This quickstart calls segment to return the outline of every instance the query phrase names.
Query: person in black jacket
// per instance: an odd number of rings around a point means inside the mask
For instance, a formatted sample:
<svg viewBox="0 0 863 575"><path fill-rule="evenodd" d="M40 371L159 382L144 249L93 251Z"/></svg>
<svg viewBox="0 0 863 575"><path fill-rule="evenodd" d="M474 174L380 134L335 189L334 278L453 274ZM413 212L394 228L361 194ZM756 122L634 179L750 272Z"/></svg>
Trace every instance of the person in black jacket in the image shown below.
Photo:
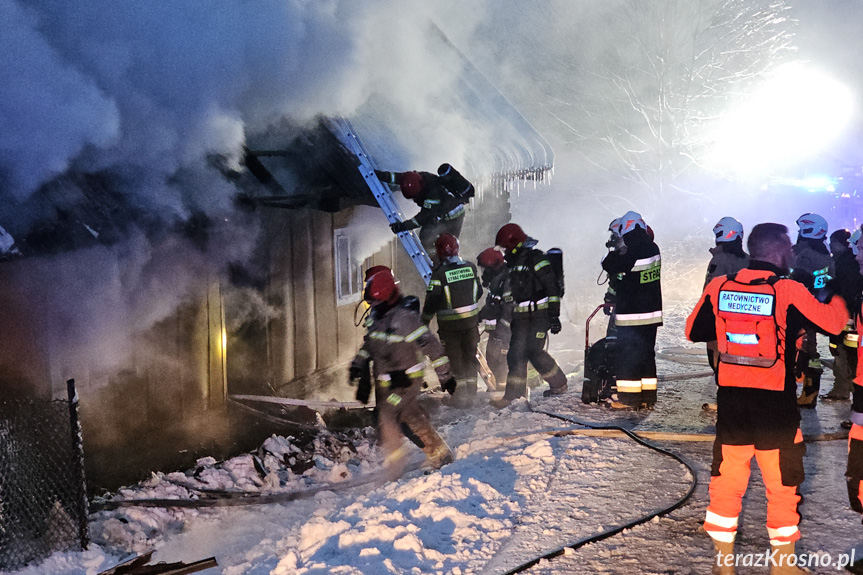
<svg viewBox="0 0 863 575"><path fill-rule="evenodd" d="M479 254L476 262L482 270L482 285L489 289L485 304L480 311L479 318L484 326L484 330L488 335L485 354L488 365L493 374L498 385L504 384L507 380L508 370L506 358L509 348L511 336L511 326L513 311L513 302L508 271L502 252L490 247Z"/></svg>
<svg viewBox="0 0 863 575"><path fill-rule="evenodd" d="M531 363L543 379L549 383L549 389L544 392L544 396L561 395L567 391L567 378L551 355L544 350L549 330L553 334L560 333L560 287L557 276L547 255L534 247L538 241L528 237L517 224L511 223L503 226L497 233L496 243L503 251L509 272L511 292L513 299L513 318L511 326L511 337L507 360L509 370L504 397L490 403L496 407L505 407L516 399L527 395L527 363Z"/></svg>
<svg viewBox="0 0 863 575"><path fill-rule="evenodd" d="M441 164L437 174L420 171L396 172L374 171L379 179L391 186L399 186L405 198L410 199L421 208L413 218L391 224L392 232L398 233L419 228L419 238L428 255L434 254L434 243L441 234L447 233L459 238L465 214L465 205L474 194L474 189L471 183L449 164Z"/></svg>
<svg viewBox="0 0 863 575"><path fill-rule="evenodd" d="M659 249L648 233L648 228L639 213L630 211L618 220L618 234L625 244L619 249L610 252L602 259L602 268L612 277L616 277L616 301L614 315L618 351L615 355L615 373L617 380L617 398L612 400L611 407L617 409L637 409L641 407L653 408L657 400L657 376L655 358L655 345L657 328L662 325L662 302L660 282L661 259Z"/></svg>
<svg viewBox="0 0 863 575"><path fill-rule="evenodd" d="M827 238L828 224L822 216L812 213L807 213L800 216L797 221L799 229L797 241L793 248L793 259L791 267L790 277L804 285L816 297L823 293L828 283L835 274L830 252L825 243ZM803 378L803 387L797 404L805 408L812 408L816 407L820 385L820 379L823 371L817 346L817 330L811 326L805 326L798 341L797 373Z"/></svg>
<svg viewBox="0 0 863 575"><path fill-rule="evenodd" d="M458 407L469 407L477 395L477 375L479 367L476 355L479 338L478 324L479 300L483 293L476 267L459 256L459 241L452 234L440 234L435 243L436 253L440 262L432 274L422 312L422 319L428 325L436 316L438 324L438 335L450 360L459 387L453 397L453 403Z"/></svg>
<svg viewBox="0 0 863 575"><path fill-rule="evenodd" d="M849 400L857 365L857 356L858 336L854 322L854 316L860 304L860 295L863 290L863 276L849 244L851 233L844 228L831 233L829 244L835 271L835 283L838 293L845 301L852 318L845 330L837 336L830 336L830 351L834 359L833 369L834 383L832 390L820 398L830 400Z"/></svg>

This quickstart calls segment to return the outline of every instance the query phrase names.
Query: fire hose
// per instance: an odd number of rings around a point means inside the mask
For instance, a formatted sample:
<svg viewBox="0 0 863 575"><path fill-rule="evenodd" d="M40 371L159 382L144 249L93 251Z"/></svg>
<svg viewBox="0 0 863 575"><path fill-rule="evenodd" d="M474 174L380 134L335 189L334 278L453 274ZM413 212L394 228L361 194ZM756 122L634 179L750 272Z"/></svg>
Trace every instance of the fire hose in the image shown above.
<svg viewBox="0 0 863 575"><path fill-rule="evenodd" d="M690 499L698 484L697 476L694 467L682 457L670 451L652 444L648 442L635 433L622 427L613 425L598 425L582 422L561 414L535 409L531 405L531 411L564 421L596 430L616 430L628 436L638 443L650 449L675 460L687 469L692 479L688 490L684 496L672 504L623 524L594 535L576 540L549 552L536 557L506 572L502 575L509 575L523 572L536 565L541 561L551 559L565 554L567 550L574 550L588 544L598 542L618 534L625 530L650 521L654 518L664 516L681 507Z"/></svg>

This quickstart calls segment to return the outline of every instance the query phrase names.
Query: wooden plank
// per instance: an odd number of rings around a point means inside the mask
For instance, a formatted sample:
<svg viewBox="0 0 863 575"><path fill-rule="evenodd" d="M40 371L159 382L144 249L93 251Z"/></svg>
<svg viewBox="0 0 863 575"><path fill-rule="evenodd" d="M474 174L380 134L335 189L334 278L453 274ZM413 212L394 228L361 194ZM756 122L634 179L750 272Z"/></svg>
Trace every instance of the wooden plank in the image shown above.
<svg viewBox="0 0 863 575"><path fill-rule="evenodd" d="M227 337L225 321L225 313L222 296L221 286L216 280L210 283L207 300L209 344L208 349L208 382L207 391L208 409L217 408L224 406L227 393L226 357Z"/></svg>
<svg viewBox="0 0 863 575"><path fill-rule="evenodd" d="M315 327L314 288L313 260L314 256L311 212L307 209L295 212L291 238L293 267L292 284L293 295L292 308L289 312L294 317L294 345L295 367L294 378L305 377L317 369L317 347Z"/></svg>
<svg viewBox="0 0 863 575"><path fill-rule="evenodd" d="M272 374L274 379L271 383L277 386L296 378L296 369L294 353L295 330L293 308L294 304L293 271L293 260L292 230L296 218L293 211L271 210L272 226L270 247L272 255L271 266L270 298L280 303L282 313L278 319L272 321L269 327L268 343Z"/></svg>
<svg viewBox="0 0 863 575"><path fill-rule="evenodd" d="M336 300L334 246L332 215L324 212L314 212L313 217L313 241L315 329L317 355L316 370L323 370L337 365L339 348L338 319Z"/></svg>
<svg viewBox="0 0 863 575"><path fill-rule="evenodd" d="M350 402L346 402L315 400L306 400L290 398L285 398L269 396L233 394L228 397L234 400L239 400L270 403L292 406L304 406L312 409L327 408L362 409L368 407L356 401ZM372 400L370 406L374 405Z"/></svg>

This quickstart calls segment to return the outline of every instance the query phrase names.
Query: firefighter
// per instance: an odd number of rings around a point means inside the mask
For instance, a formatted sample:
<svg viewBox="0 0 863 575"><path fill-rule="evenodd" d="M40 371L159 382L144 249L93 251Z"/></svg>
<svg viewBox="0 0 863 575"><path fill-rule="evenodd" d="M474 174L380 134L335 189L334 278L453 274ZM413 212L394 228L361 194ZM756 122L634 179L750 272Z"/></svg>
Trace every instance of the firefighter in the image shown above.
<svg viewBox="0 0 863 575"><path fill-rule="evenodd" d="M747 266L749 262L749 255L743 250L743 225L734 218L725 216L714 226L713 231L715 238L715 246L709 250L712 256L707 269L704 287L715 277L735 273ZM707 342L707 356L711 368L715 371L718 354L715 341Z"/></svg>
<svg viewBox="0 0 863 575"><path fill-rule="evenodd" d="M427 324L437 316L439 337L450 360L452 370L459 385L453 397L453 404L460 407L467 407L474 402L477 392L477 375L479 367L476 355L479 338L479 300L483 292L476 267L459 257L459 241L455 236L446 233L440 235L435 242L435 250L439 263L432 274L422 312L422 320Z"/></svg>
<svg viewBox="0 0 863 575"><path fill-rule="evenodd" d="M618 235L622 238L623 246L606 254L601 265L611 278L617 276L614 321L618 352L615 356L615 373L617 381L617 397L610 402L610 406L615 409L653 408L657 399L657 376L655 358L655 345L657 328L662 325L662 302L660 282L661 258L659 249L648 233L648 228L639 213L630 211L620 218L617 225Z"/></svg>
<svg viewBox="0 0 863 575"><path fill-rule="evenodd" d="M797 242L793 248L793 260L791 266L791 278L803 283L814 295L823 289L834 274L830 252L825 244L828 228L826 220L818 214L807 213L800 216L797 221L799 229ZM803 379L803 387L797 404L805 408L814 408L817 402L821 376L823 372L817 347L816 330L810 326L804 326L798 344L797 371Z"/></svg>
<svg viewBox="0 0 863 575"><path fill-rule="evenodd" d="M849 242L851 233L844 228L831 233L829 244L835 271L837 290L848 306L849 314L855 317L859 298L863 287L863 278ZM834 360L833 368L834 384L830 392L820 397L823 399L845 401L851 397L852 381L857 369L857 357L858 337L854 317L839 336L830 336L829 348Z"/></svg>
<svg viewBox="0 0 863 575"><path fill-rule="evenodd" d="M484 326L484 330L488 335L486 346L486 359L497 383L501 384L507 382L508 368L506 359L511 337L511 326L513 311L513 303L508 270L502 253L494 248L489 248L478 254L477 263L482 269L482 285L488 288L486 301L480 312L479 317Z"/></svg>
<svg viewBox="0 0 863 575"><path fill-rule="evenodd" d="M617 284L620 278L618 274L607 274L608 287L604 296L603 307L604 315L611 316L613 312L616 299ZM605 245L609 251L616 251L624 247L622 239L618 234L618 227L620 218L615 218L610 223L608 229L610 236ZM608 322L607 336L613 332L614 325L613 320Z"/></svg>
<svg viewBox="0 0 863 575"><path fill-rule="evenodd" d="M392 186L398 185L406 199L410 199L420 207L420 213L407 220L394 223L390 226L394 234L419 228L419 238L427 253L432 254L435 240L443 233L448 233L458 238L462 228L465 212L465 205L474 194L474 186L449 164L445 163L440 166L437 173L411 171L405 172L394 172L374 171L380 180Z"/></svg>
<svg viewBox="0 0 863 575"><path fill-rule="evenodd" d="M849 441L847 467L845 472L850 506L854 511L863 514L863 363L860 359L861 348L857 347L856 377L853 383L853 391L851 417L851 428L849 434ZM855 230L850 239L850 246L857 262L859 271L863 275L863 227ZM854 315L855 324L858 334L863 328L863 308L861 308L861 297L859 292L855 295Z"/></svg>
<svg viewBox="0 0 863 575"><path fill-rule="evenodd" d="M428 466L438 468L453 461L452 451L434 429L426 412L416 400L424 381L424 355L429 357L444 390L451 394L456 391L456 381L451 373L448 359L441 344L422 320L412 298L401 295L399 286L390 269L384 266L376 266L368 274L363 297L371 306L364 343L352 362L349 371L349 382L358 384L356 399L366 405L373 387L375 394L378 432L385 455L385 467L391 477L396 478L401 475L407 452L403 444L403 435L407 436L426 453Z"/></svg>
<svg viewBox="0 0 863 575"><path fill-rule="evenodd" d="M778 561L783 561L783 567L770 573L798 573L797 569L788 567L787 560L794 552L794 542L799 538L798 487L804 480L803 457L805 450L799 425L801 417L796 402L796 382L794 373L795 335L806 320L831 333L839 333L849 318L842 297L834 297L827 303L821 303L801 284L785 277L792 257L790 237L784 224L764 223L753 227L747 242L751 257L748 267L735 274L713 278L686 322L686 335L693 342L716 340L719 352L716 432L709 490L710 496L704 527L714 541L717 553L726 556L732 553L743 497L749 482L751 457L756 457L767 491L767 530ZM733 574L733 567L718 571Z"/></svg>
<svg viewBox="0 0 863 575"><path fill-rule="evenodd" d="M527 236L520 226L510 223L500 228L496 236L496 246L503 250L505 262L508 266L513 305L510 346L507 355L508 374L504 398L490 402L496 408L506 407L516 399L527 396L527 365L529 361L544 380L549 383L549 390L544 391L544 396L561 395L567 391L567 379L552 356L544 350L549 330L553 334L560 333L560 283L547 255L534 247L538 241Z"/></svg>

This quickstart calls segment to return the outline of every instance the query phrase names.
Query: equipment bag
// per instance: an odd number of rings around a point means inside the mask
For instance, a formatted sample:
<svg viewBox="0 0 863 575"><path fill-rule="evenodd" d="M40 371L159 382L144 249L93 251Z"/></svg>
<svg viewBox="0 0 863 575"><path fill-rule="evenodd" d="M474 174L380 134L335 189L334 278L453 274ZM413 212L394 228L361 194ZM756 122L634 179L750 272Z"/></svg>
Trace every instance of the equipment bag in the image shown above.
<svg viewBox="0 0 863 575"><path fill-rule="evenodd" d="M588 348L585 358L584 379L582 390L582 402L587 404L609 399L616 390L616 376L613 371L614 355L616 348L616 336L609 336L601 339Z"/></svg>
<svg viewBox="0 0 863 575"><path fill-rule="evenodd" d="M565 286L562 249L554 247L550 249L545 253L555 273L559 287L561 298L564 294Z"/></svg>

